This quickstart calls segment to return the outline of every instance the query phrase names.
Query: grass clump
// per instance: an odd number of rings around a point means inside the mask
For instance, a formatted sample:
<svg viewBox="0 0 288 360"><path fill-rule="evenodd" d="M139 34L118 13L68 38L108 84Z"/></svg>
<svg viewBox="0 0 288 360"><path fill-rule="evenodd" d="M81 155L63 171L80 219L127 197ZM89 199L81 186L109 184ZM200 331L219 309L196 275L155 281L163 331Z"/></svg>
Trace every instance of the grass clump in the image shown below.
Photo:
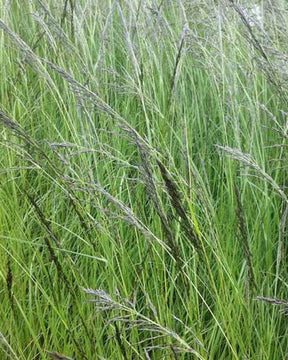
<svg viewBox="0 0 288 360"><path fill-rule="evenodd" d="M287 26L285 2L214 1L210 0L188 1L109 0L104 2L85 0L11 2L0 0L0 72L1 76L0 107L1 150L0 155L0 276L1 288L0 359L36 359L286 359L288 352L286 317L287 308L287 216L288 212L286 152L287 146Z"/></svg>

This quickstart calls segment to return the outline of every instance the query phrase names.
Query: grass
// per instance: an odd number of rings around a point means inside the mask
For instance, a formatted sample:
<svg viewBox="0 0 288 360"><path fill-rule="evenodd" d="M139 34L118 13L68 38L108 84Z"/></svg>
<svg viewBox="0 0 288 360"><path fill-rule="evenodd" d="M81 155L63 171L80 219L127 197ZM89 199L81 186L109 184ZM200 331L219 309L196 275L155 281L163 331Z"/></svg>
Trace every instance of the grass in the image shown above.
<svg viewBox="0 0 288 360"><path fill-rule="evenodd" d="M0 319L0 358L21 360L50 359L218 359L284 359L288 357L287 326L287 234L286 227L288 206L286 154L287 144L287 40L288 26L284 1L258 2L254 6L244 1L178 1L118 0L8 1L0 0L0 129L1 133L0 168Z"/></svg>

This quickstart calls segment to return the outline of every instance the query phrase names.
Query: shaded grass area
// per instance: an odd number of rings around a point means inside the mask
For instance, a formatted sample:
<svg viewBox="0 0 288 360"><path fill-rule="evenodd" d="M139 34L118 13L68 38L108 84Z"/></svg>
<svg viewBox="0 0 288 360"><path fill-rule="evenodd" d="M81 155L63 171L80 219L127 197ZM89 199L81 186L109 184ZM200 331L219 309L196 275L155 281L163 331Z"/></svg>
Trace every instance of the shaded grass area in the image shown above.
<svg viewBox="0 0 288 360"><path fill-rule="evenodd" d="M278 1L273 4L226 1L114 1L96 2L88 0L9 2L0 0L0 78L0 123L1 127L0 174L0 300L0 358L10 359L285 359L287 355L286 301L287 297L287 179L286 160L287 138L287 92L286 49L287 22L284 2Z"/></svg>

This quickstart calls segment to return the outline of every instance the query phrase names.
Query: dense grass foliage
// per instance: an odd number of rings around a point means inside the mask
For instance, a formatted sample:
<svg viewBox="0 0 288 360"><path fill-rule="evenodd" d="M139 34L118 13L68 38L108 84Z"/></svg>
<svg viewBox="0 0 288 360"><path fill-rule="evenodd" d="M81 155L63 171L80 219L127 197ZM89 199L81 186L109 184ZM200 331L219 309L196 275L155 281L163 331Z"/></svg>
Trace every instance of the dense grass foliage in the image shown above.
<svg viewBox="0 0 288 360"><path fill-rule="evenodd" d="M0 359L114 359L213 359L217 360L238 359L288 359L287 294L287 237L286 226L288 211L286 154L288 131L287 58L288 16L285 1L261 1L163 0L58 0L0 0L0 130L1 136L0 167Z"/></svg>

